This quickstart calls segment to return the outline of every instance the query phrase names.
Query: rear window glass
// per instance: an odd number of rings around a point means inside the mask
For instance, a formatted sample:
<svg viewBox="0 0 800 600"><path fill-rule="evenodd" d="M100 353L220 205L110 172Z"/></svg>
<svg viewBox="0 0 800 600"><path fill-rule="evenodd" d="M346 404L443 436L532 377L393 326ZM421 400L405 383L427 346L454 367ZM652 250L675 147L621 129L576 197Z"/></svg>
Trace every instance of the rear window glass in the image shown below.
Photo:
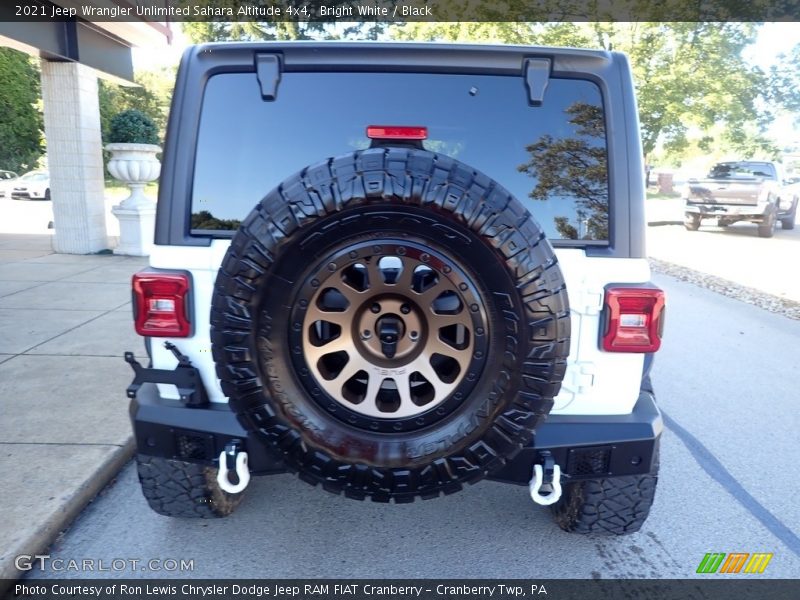
<svg viewBox="0 0 800 600"><path fill-rule="evenodd" d="M324 159L369 147L365 129L370 125L420 125L429 128L424 148L453 157L479 170L500 183L526 205L550 238L607 242L609 194L605 127L600 89L587 80L551 79L541 106L531 107L522 77L404 73L284 73L275 102L263 102L255 73L213 75L206 86L195 162L191 227L195 235L234 229L271 189L304 167Z"/></svg>
<svg viewBox="0 0 800 600"><path fill-rule="evenodd" d="M767 178L776 178L776 174L773 164L762 162L727 162L714 165L709 173L708 177L714 179L737 178L752 178L756 177Z"/></svg>

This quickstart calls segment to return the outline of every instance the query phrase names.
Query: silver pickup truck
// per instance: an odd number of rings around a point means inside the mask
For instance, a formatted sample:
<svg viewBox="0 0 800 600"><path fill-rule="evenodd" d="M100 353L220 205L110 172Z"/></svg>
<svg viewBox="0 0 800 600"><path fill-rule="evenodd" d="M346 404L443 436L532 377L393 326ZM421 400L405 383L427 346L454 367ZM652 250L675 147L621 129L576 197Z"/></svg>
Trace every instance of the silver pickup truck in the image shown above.
<svg viewBox="0 0 800 600"><path fill-rule="evenodd" d="M772 237L778 221L785 230L794 228L800 190L800 184L785 178L780 164L767 161L733 161L714 164L705 180L690 179L682 194L685 204L685 228L690 231L696 231L700 226L702 219L715 218L718 226L727 226L739 221L746 221L758 224L759 237Z"/></svg>

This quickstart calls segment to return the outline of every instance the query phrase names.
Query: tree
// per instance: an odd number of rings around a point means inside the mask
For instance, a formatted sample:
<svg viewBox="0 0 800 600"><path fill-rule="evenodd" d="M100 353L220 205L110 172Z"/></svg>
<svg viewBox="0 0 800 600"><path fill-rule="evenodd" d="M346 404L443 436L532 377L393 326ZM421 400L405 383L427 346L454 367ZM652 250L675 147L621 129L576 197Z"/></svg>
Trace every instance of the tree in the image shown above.
<svg viewBox="0 0 800 600"><path fill-rule="evenodd" d="M237 230L241 224L241 220L227 219L220 219L212 215L209 211L204 210L197 213L192 213L191 218L191 229L224 230Z"/></svg>
<svg viewBox="0 0 800 600"><path fill-rule="evenodd" d="M150 117L155 122L159 132L159 137L163 139L169 112L176 71L173 67L164 67L154 70L137 72L134 79L139 86L121 86L105 80L99 80L99 97L102 137L107 141L111 119L117 114L124 111L133 109L138 110Z"/></svg>
<svg viewBox="0 0 800 600"><path fill-rule="evenodd" d="M556 228L564 239L608 239L608 182L605 140L605 123L601 107L576 101L565 110L574 129L574 133L568 137L555 138L550 135L544 135L526 148L531 158L517 169L536 179L537 183L529 195L533 200L548 200L556 195L573 201L579 229L574 227L566 216L556 216L554 220Z"/></svg>
<svg viewBox="0 0 800 600"><path fill-rule="evenodd" d="M40 89L40 74L30 58L24 53L8 48L0 48L0 120L0 168L21 173L35 167L38 160L43 155L42 136L43 122L39 107Z"/></svg>
<svg viewBox="0 0 800 600"><path fill-rule="evenodd" d="M184 35L193 43L199 43L229 41L256 41L334 39L362 39L375 40L380 38L386 30L386 23L375 21L346 22L344 17L337 18L334 25L334 17L304 20L280 17L273 21L236 21L230 22L208 21L184 22L182 26ZM356 8L362 2L358 0L332 0L323 4L331 10L339 9L345 11L343 15L352 15L353 20L358 18ZM280 7L283 15L288 15L288 7L303 10L302 5L288 0L278 1L268 3ZM213 6L218 7L230 7L236 15L237 8L242 4L240 0L219 0ZM302 13L298 16L306 19L312 13Z"/></svg>
<svg viewBox="0 0 800 600"><path fill-rule="evenodd" d="M510 23L506 22L410 23L395 28L389 33L399 39L448 40L554 45L624 51L629 56L637 89L643 149L646 157L658 148L671 155L678 155L689 147L692 135L703 132L696 143L702 151L723 147L730 152L749 156L756 153L773 153L777 150L763 134L775 107L800 107L800 86L786 82L797 82L797 63L786 57L770 74L746 61L744 51L754 43L759 25L755 23L703 22L652 23L638 22L625 23L600 21L588 23ZM796 49L794 59L800 57L800 50Z"/></svg>

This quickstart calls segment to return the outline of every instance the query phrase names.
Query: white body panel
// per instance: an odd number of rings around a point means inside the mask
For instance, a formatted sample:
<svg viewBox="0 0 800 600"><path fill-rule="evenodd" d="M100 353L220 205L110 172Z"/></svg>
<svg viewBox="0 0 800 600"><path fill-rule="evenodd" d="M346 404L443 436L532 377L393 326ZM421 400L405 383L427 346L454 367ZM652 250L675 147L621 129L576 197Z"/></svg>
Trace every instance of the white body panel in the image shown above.
<svg viewBox="0 0 800 600"><path fill-rule="evenodd" d="M571 306L571 347L566 375L552 413L576 415L610 415L630 413L638 398L644 358L643 354L609 353L599 350L600 314L603 302L604 287L608 284L643 283L649 281L650 273L646 259L628 259L587 257L582 249L557 249L556 253L566 280ZM218 270L230 242L226 240L214 240L210 247L155 246L150 259L151 266L156 268L190 270L193 278L194 334L191 338L171 339L200 372L212 402L225 403L227 399L220 388L211 351L209 314L214 284ZM154 368L172 369L178 363L172 354L162 346L163 338L153 338L152 359ZM161 396L178 399L175 387L158 384Z"/></svg>

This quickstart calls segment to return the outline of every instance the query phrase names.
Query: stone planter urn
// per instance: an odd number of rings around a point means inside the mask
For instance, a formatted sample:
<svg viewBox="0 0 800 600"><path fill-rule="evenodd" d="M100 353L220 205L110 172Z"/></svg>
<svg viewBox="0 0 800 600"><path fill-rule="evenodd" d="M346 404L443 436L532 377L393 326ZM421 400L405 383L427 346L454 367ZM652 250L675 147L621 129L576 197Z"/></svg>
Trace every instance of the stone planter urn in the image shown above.
<svg viewBox="0 0 800 600"><path fill-rule="evenodd" d="M159 177L161 165L156 156L162 149L155 144L129 143L112 143L106 145L106 150L112 153L108 166L109 173L116 179L128 185L131 191L130 195L118 205L112 207L112 212L120 221L120 243L113 253L137 256L149 256L153 245L156 202L144 194L144 187Z"/></svg>

